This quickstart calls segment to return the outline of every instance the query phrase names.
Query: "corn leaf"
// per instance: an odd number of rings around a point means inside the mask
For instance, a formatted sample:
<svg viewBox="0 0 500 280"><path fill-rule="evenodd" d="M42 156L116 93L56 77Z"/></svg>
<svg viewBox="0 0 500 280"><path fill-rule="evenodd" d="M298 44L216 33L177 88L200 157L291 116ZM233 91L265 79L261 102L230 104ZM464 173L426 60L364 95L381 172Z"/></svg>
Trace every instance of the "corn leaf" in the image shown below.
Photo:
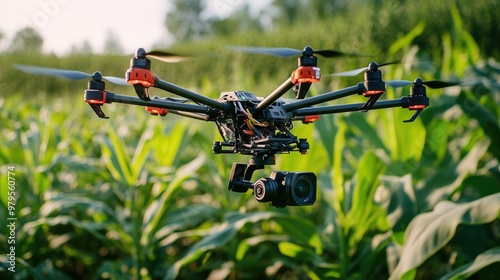
<svg viewBox="0 0 500 280"><path fill-rule="evenodd" d="M390 279L400 279L423 263L427 259L433 255L450 241L453 237L459 224L470 225L479 225L491 222L499 218L500 210L500 192L468 203L461 204L445 201L438 203L432 212L420 214L414 218L406 230L405 243L402 249L400 259L393 273L391 274Z"/></svg>
<svg viewBox="0 0 500 280"><path fill-rule="evenodd" d="M482 269L494 263L500 263L500 247L495 247L488 250L478 255L473 261L466 264L456 269L440 278L441 279L464 279L469 278Z"/></svg>

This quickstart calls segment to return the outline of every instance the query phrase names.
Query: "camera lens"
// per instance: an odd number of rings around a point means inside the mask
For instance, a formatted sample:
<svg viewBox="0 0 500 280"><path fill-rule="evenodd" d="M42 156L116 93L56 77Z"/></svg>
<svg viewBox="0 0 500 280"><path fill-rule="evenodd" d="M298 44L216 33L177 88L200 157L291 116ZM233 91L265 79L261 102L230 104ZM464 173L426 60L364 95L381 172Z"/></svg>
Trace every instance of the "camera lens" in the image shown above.
<svg viewBox="0 0 500 280"><path fill-rule="evenodd" d="M285 177L285 188L290 192L289 200L288 204L300 206L305 205L313 205L316 199L316 186L317 180L315 174L310 172L301 172L295 173L289 172Z"/></svg>
<svg viewBox="0 0 500 280"><path fill-rule="evenodd" d="M261 178L255 182L253 187L254 189L254 196L258 202L268 202L272 200L276 195L278 192L278 185L273 179L267 178Z"/></svg>
<svg viewBox="0 0 500 280"><path fill-rule="evenodd" d="M295 195L301 198L304 198L308 196L309 195L312 182L309 180L307 180L307 176L306 178L299 178L297 182L294 184L296 184L294 189Z"/></svg>

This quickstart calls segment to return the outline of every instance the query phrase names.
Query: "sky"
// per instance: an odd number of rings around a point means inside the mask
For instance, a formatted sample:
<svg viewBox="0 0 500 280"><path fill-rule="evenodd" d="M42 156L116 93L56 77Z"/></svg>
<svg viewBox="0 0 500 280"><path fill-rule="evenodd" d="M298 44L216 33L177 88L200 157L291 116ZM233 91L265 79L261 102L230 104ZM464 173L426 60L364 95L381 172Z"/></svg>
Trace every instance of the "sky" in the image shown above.
<svg viewBox="0 0 500 280"><path fill-rule="evenodd" d="M34 27L44 38L43 51L48 53L53 52L60 55L64 55L70 51L72 46L81 46L86 41L90 42L93 52L102 52L104 44L111 31L118 40L124 52L133 53L138 47L150 48L154 45L169 45L173 43L173 37L169 35L164 23L167 12L172 8L171 1L165 0L145 0L141 1L125 0L23 0L19 1L4 1L0 10L0 31L4 36L0 43L0 51L5 50L9 45L16 32L25 27ZM213 16L223 18L227 16L238 7L246 3L251 3L252 9L256 11L268 4L271 0L207 0L207 9L209 14Z"/></svg>

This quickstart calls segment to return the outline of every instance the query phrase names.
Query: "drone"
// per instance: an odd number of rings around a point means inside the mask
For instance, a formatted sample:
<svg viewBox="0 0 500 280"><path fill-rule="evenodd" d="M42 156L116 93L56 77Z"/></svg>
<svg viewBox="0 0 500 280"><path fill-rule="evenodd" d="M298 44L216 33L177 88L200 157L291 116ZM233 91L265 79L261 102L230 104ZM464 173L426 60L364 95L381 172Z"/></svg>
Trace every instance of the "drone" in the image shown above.
<svg viewBox="0 0 500 280"><path fill-rule="evenodd" d="M183 57L172 53L159 51L146 52L142 47L137 50L125 75L125 79L111 76L102 76L100 72L90 74L78 71L15 64L16 68L27 73L60 77L75 80L90 78L87 88L84 93L84 100L93 110L99 118L109 118L102 109L105 104L116 103L144 106L146 111L153 115L165 116L170 113L198 120L215 123L223 140L214 142L212 148L214 154L239 154L252 156L248 163L233 163L228 184L228 191L244 193L251 189L256 200L263 203L267 202L276 207L313 205L316 201L317 177L313 172L300 172L274 171L267 177L252 181L252 173L269 165L274 165L276 155L297 152L307 154L310 145L305 138L299 138L291 132L294 122L311 123L319 119L320 115L359 111L366 112L371 110L401 107L414 112L410 119L403 122L413 122L425 108L429 106L429 99L426 94L426 87L437 89L457 85L457 82L427 81L417 78L413 81L398 80L392 81L384 81L379 67L396 63L395 62L380 64L372 62L366 67L330 75L334 76L355 76L364 72L364 80L355 85L310 97L306 97L311 85L320 81L321 76L317 56L329 58L344 55L334 50L314 50L308 45L302 50L287 48L271 48L230 46L229 48L236 51L285 57L298 56L298 66L284 82L268 95L261 98L248 91L234 91L222 92L219 98L213 99L163 80L151 72L151 61L148 57L154 58L169 62L177 61ZM386 91L386 85L394 87L411 86L410 95L391 100L378 100ZM132 85L137 96L123 95L106 90L104 80L121 85ZM313 106L323 103L356 94L367 98L366 103L360 103ZM149 88L155 88L178 95L178 97L150 97ZM281 97L292 89L295 96L294 102L287 102Z"/></svg>

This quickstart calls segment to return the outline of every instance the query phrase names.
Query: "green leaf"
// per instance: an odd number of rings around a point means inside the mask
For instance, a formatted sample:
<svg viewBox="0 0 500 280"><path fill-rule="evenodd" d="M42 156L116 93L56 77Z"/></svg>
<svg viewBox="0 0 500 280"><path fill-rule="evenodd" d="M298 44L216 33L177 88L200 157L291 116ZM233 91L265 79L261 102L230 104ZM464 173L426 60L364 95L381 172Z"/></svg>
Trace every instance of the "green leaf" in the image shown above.
<svg viewBox="0 0 500 280"><path fill-rule="evenodd" d="M175 202L173 201L175 192L182 187L182 183L184 182L198 170L206 161L204 154L201 154L200 156L191 162L185 165L180 167L176 174L175 179L168 183L166 188L161 195L148 206L145 212L142 223L144 224L144 229L141 234L141 244L149 244L152 240L154 235L160 227L160 223L164 217L166 212Z"/></svg>
<svg viewBox="0 0 500 280"><path fill-rule="evenodd" d="M425 28L425 23L424 21L420 21L413 29L406 33L406 35L405 35L394 42L389 49L388 53L389 55L393 55L397 53L399 51L408 46L411 46L412 41L417 37L422 34Z"/></svg>
<svg viewBox="0 0 500 280"><path fill-rule="evenodd" d="M339 118L337 123L338 127L335 136L333 146L334 144L333 155L333 168L332 172L333 174L334 188L338 197L339 202L343 202L344 198L344 194L342 190L344 183L344 178L342 170L342 166L343 152L345 145L345 137L346 139L345 133L346 127L345 123L342 118Z"/></svg>
<svg viewBox="0 0 500 280"><path fill-rule="evenodd" d="M460 56L464 52L466 52L468 56L468 60L464 61L461 65L459 72L459 74L462 74L463 69L467 68L470 64L476 63L480 55L480 51L478 46L471 34L463 28L463 20L459 10L454 4L451 8L451 15L452 21L453 33L456 37L452 39L462 44L455 46L454 50L458 56L453 56L456 58ZM454 59L456 60L461 61L458 59ZM457 71L457 69L454 70Z"/></svg>
<svg viewBox="0 0 500 280"><path fill-rule="evenodd" d="M450 241L455 233L457 226L461 224L468 225L479 225L491 222L499 217L500 209L500 192L468 203L461 204L445 201L438 203L432 212L421 214L414 218L406 230L405 243L402 249L399 263L391 275L391 279L399 279L407 274L406 273L416 268L433 255Z"/></svg>
<svg viewBox="0 0 500 280"><path fill-rule="evenodd" d="M16 273L22 274L18 272L22 271L31 277L36 280L41 280L46 279L40 271L36 269L32 266L25 260L22 257L16 256ZM3 264L7 263L8 259L6 254L4 255L0 255L0 262ZM5 268L3 267L1 268L0 271L6 273L6 272L1 270Z"/></svg>
<svg viewBox="0 0 500 280"><path fill-rule="evenodd" d="M184 141L186 137L187 131L188 126L183 122L179 122L172 126L168 126L164 131L160 126L156 127L154 134L154 138L151 139L151 143L153 151L153 158L159 166L167 167L175 164L178 160L179 156L184 150L184 146L186 146L188 142Z"/></svg>
<svg viewBox="0 0 500 280"><path fill-rule="evenodd" d="M118 138L118 137L113 129L109 129L108 137L104 137L103 141L102 150L106 165L109 171L115 180L122 182L130 186L134 184L132 177L129 162L130 164L130 158L126 150L126 147L122 140Z"/></svg>
<svg viewBox="0 0 500 280"><path fill-rule="evenodd" d="M354 262L359 262L360 268L360 279L369 279L373 278L373 274L376 274L376 270L381 262L386 262L388 253L387 250L388 245L390 244L392 233L391 231L387 231L384 233L378 234L371 238L367 238L360 244L359 255L355 258Z"/></svg>
<svg viewBox="0 0 500 280"><path fill-rule="evenodd" d="M50 186L52 181L49 177L47 173L38 172L34 172L36 173L32 174L33 178L32 179L34 184L33 188L37 194L41 194L45 193Z"/></svg>
<svg viewBox="0 0 500 280"><path fill-rule="evenodd" d="M335 123L333 115L324 115L326 116L321 116L319 120L315 122L315 127L323 144L326 150L326 154L328 157L331 164L333 164L334 158L333 160L334 152L334 144L338 141L332 141L332 139L337 133L338 127Z"/></svg>
<svg viewBox="0 0 500 280"><path fill-rule="evenodd" d="M154 127L150 125L142 133L138 143L135 149L134 155L130 164L131 175L134 181L138 180L143 169L151 148L151 140L154 136L153 129Z"/></svg>
<svg viewBox="0 0 500 280"><path fill-rule="evenodd" d="M373 123L369 123L366 114L351 114L346 118L346 123L348 119L352 124L354 126L349 128L357 130L359 135L369 141L371 147L375 149L379 148L384 150L388 155L389 151L388 148L383 142L380 136L379 136L377 127Z"/></svg>
<svg viewBox="0 0 500 280"><path fill-rule="evenodd" d="M383 199L386 204L387 214L387 218L392 229L395 233L404 231L407 227L413 217L417 214L416 199L413 187L411 175L407 175L403 177L384 176L381 180L383 188L381 192L382 192ZM403 240L395 239L399 244L403 244Z"/></svg>
<svg viewBox="0 0 500 280"><path fill-rule="evenodd" d="M210 230L204 232L206 235L198 242L191 246L183 257L168 269L165 279L171 279L177 277L180 269L184 266L202 256L207 251L216 249L222 247L235 237L239 230L249 223L255 224L261 221L273 221L280 225L284 228L284 232L288 233L289 225L294 225L295 230L291 233L290 237L296 236L300 239L293 240L302 243L306 247L309 243L317 251L322 248L317 231L310 230L315 227L311 222L305 219L295 217L285 214L277 212L255 212L246 214L237 212L231 212L226 214L224 223L214 227ZM193 231L192 234L199 236L200 231ZM176 233L179 237L187 235ZM234 253L241 256L244 252ZM313 250L309 249L311 254L315 254Z"/></svg>
<svg viewBox="0 0 500 280"><path fill-rule="evenodd" d="M465 279L470 277L480 270L494 263L500 262L500 247L495 247L484 252L478 255L473 261L466 264L456 269L442 277L441 279Z"/></svg>
<svg viewBox="0 0 500 280"><path fill-rule="evenodd" d="M348 213L347 218L348 224L356 230L353 233L354 242L359 241L370 227L373 226L374 222L379 215L375 214L386 214L377 211L374 200L375 191L379 185L380 175L385 171L386 166L382 160L373 153L369 153L365 154L358 164L356 182L352 197L352 207Z"/></svg>
<svg viewBox="0 0 500 280"><path fill-rule="evenodd" d="M498 117L493 114L483 106L477 101L468 96L464 91L458 96L458 102L465 113L470 117L477 120L486 135L493 141L500 139L500 126ZM490 152L500 161L500 146L495 144L489 147Z"/></svg>
<svg viewBox="0 0 500 280"><path fill-rule="evenodd" d="M265 234L267 235L259 235L244 239L239 243L238 248L236 252L236 256L235 257L237 261L242 261L244 258L248 250L252 247L257 246L261 243L272 241L270 242L280 242L285 241L290 239L287 235L269 235Z"/></svg>
<svg viewBox="0 0 500 280"><path fill-rule="evenodd" d="M306 252L305 248L294 243L290 242L281 242L277 245L279 249L282 254L292 258L306 259L307 258L311 256L310 252Z"/></svg>
<svg viewBox="0 0 500 280"><path fill-rule="evenodd" d="M28 233L33 232L39 227L50 226L67 225L69 224L86 231L92 235L96 238L102 241L106 244L110 242L101 232L101 230L107 227L107 224L102 223L98 223L91 221L81 221L69 216L65 215L61 215L56 217L47 217L41 218L35 221L29 222L23 225L23 231Z"/></svg>
<svg viewBox="0 0 500 280"><path fill-rule="evenodd" d="M409 118L413 112L409 112L405 110L393 110L395 124L394 124L397 143L397 154L393 154L393 159L405 162L412 160L418 162L421 158L425 142L427 130L422 123L422 119L418 118L409 125L408 123L404 123L403 120Z"/></svg>
<svg viewBox="0 0 500 280"><path fill-rule="evenodd" d="M278 248L281 254L296 260L295 265L299 267L305 271L310 279L320 279L320 277L314 272L309 269L308 264L311 264L315 267L333 268L323 260L323 259L308 248L301 246L291 242L284 241L278 243Z"/></svg>
<svg viewBox="0 0 500 280"><path fill-rule="evenodd" d="M283 229L285 233L289 235L290 238L296 242L304 245L308 245L315 249L316 254L320 255L323 250L323 245L319 236L317 232L316 226L310 221L304 218L288 216L277 218L275 220Z"/></svg>
<svg viewBox="0 0 500 280"><path fill-rule="evenodd" d="M101 213L106 214L106 216L115 221L119 220L115 217L115 212L107 205L101 201L93 199L88 197L84 197L75 195L70 195L62 193L55 193L53 192L48 195L49 199L42 205L38 211L40 216L43 217L56 216L65 213L70 213L78 209L88 214Z"/></svg>
<svg viewBox="0 0 500 280"><path fill-rule="evenodd" d="M486 141L476 142L470 151L466 155L461 158L459 162L454 161L444 162L439 166L439 169L433 170L422 180L424 183L422 187L416 191L417 195L416 197L419 204L419 209L428 209L434 206L438 202L449 197L461 187L463 181L470 175L475 173L490 144L488 139L484 140ZM435 186L441 186L438 188ZM420 199L423 201L418 201Z"/></svg>

